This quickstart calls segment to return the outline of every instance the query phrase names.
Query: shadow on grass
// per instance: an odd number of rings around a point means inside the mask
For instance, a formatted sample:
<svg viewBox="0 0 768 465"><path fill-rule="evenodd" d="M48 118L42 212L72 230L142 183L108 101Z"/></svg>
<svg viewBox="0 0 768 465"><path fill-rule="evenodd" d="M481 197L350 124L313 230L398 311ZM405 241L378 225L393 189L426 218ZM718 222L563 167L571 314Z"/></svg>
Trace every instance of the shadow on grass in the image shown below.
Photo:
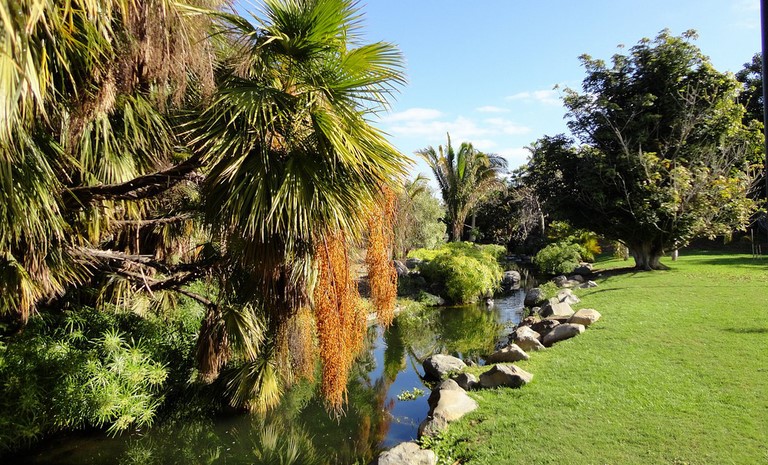
<svg viewBox="0 0 768 465"><path fill-rule="evenodd" d="M726 328L724 331L739 334L768 334L768 327L757 328L753 327L754 328Z"/></svg>
<svg viewBox="0 0 768 465"><path fill-rule="evenodd" d="M768 269L768 257L763 256L755 258L743 256L736 256L732 257L724 257L708 258L698 262L702 264L721 265L732 267L753 268L759 268Z"/></svg>

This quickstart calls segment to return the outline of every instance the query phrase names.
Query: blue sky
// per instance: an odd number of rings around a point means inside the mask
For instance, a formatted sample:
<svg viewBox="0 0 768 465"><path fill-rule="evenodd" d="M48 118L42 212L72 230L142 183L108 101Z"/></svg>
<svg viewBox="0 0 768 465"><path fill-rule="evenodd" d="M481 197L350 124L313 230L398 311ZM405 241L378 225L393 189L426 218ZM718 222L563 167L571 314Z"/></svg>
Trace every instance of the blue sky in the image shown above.
<svg viewBox="0 0 768 465"><path fill-rule="evenodd" d="M364 27L369 41L388 41L398 45L405 57L408 83L393 100L391 111L376 124L388 133L393 144L404 154L411 156L416 149L444 144L449 131L454 144L469 140L480 150L506 156L512 169L526 162L527 151L523 148L540 137L567 131L556 85L578 88L585 74L577 58L583 53L608 60L623 43L628 49L644 37L652 38L666 27L676 36L689 29L696 29L700 38L695 42L720 71L737 72L760 49L760 21L759 0L570 0L486 0L475 2L463 0L362 0L359 5L365 14ZM418 161L411 173L429 174L426 165Z"/></svg>

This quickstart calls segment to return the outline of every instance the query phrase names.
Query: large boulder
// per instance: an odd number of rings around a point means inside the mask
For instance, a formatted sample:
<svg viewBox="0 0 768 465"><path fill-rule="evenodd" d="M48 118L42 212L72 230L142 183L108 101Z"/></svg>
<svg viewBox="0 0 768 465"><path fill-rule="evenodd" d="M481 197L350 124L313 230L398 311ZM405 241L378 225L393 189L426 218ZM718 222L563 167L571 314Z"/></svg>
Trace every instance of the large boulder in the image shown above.
<svg viewBox="0 0 768 465"><path fill-rule="evenodd" d="M485 388L505 387L518 388L530 382L533 378L533 374L527 372L513 365L496 365L484 373L480 377L480 385Z"/></svg>
<svg viewBox="0 0 768 465"><path fill-rule="evenodd" d="M528 290L527 289L524 300L524 305L528 307L536 306L542 303L543 299L543 295L542 291L538 288L532 288Z"/></svg>
<svg viewBox="0 0 768 465"><path fill-rule="evenodd" d="M443 378L452 372L461 371L467 367L463 361L453 356L442 354L436 354L425 359L422 365L425 371L426 377L439 380Z"/></svg>
<svg viewBox="0 0 768 465"><path fill-rule="evenodd" d="M437 456L432 450L422 450L418 444L414 442L404 442L382 453L375 464L380 465L437 465Z"/></svg>
<svg viewBox="0 0 768 465"><path fill-rule="evenodd" d="M575 337L585 331L585 325L569 323L561 324L557 326L543 337L542 343L547 347L548 347L557 342Z"/></svg>
<svg viewBox="0 0 768 465"><path fill-rule="evenodd" d="M579 283L583 283L586 281L584 277L580 274L574 274L568 277L568 281L574 281Z"/></svg>
<svg viewBox="0 0 768 465"><path fill-rule="evenodd" d="M565 318L569 318L575 313L568 302L561 302L555 303L549 302L542 307L540 311L540 315L544 318L549 317Z"/></svg>
<svg viewBox="0 0 768 465"><path fill-rule="evenodd" d="M564 302L570 304L576 304L581 302L578 296L575 295L571 289L562 289L557 292L556 297L559 303L563 303Z"/></svg>
<svg viewBox="0 0 768 465"><path fill-rule="evenodd" d="M559 276L555 276L552 280L558 287L563 287L568 280L566 276L562 275L557 275Z"/></svg>
<svg viewBox="0 0 768 465"><path fill-rule="evenodd" d="M593 309L581 309L575 313L568 321L570 323L579 324L588 327L592 324L597 321L601 318L601 314L597 310Z"/></svg>
<svg viewBox="0 0 768 465"><path fill-rule="evenodd" d="M503 292L511 292L512 290L519 289L521 280L521 276L519 272L514 270L504 271L502 278L501 285Z"/></svg>
<svg viewBox="0 0 768 465"><path fill-rule="evenodd" d="M540 341L540 334L535 331L528 326L520 326L511 335L516 345L525 351L536 351L544 349L544 347Z"/></svg>
<svg viewBox="0 0 768 465"><path fill-rule="evenodd" d="M477 402L468 396L465 390L460 387L455 381L449 379L442 382L438 388L433 390L428 400L430 406L430 410L427 417L419 427L419 436L431 436L436 434L445 429L448 423L456 420L462 417L468 413L478 408Z"/></svg>
<svg viewBox="0 0 768 465"><path fill-rule="evenodd" d="M516 344L510 344L506 346L490 355L486 358L486 362L491 363L506 363L520 361L529 359L529 355Z"/></svg>

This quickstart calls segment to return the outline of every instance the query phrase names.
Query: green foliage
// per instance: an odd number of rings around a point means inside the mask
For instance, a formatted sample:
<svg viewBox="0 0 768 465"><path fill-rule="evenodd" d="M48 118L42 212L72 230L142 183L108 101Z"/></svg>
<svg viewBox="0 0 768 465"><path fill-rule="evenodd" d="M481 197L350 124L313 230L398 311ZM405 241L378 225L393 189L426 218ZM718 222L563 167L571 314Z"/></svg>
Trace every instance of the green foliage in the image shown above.
<svg viewBox="0 0 768 465"><path fill-rule="evenodd" d="M411 390L405 390L401 392L401 393L397 395L397 399L401 401L406 401L415 400L424 395L424 390L415 387Z"/></svg>
<svg viewBox="0 0 768 465"><path fill-rule="evenodd" d="M395 257L405 257L410 250L417 248L434 249L446 241L446 226L441 220L445 215L445 211L426 183L426 178L418 177L414 180L407 183L402 191L397 194L397 207L394 227L395 235Z"/></svg>
<svg viewBox="0 0 768 465"><path fill-rule="evenodd" d="M551 274L564 274L571 273L579 264L584 249L579 245L564 241L560 241L549 245L540 250L535 256L533 260L537 267L543 272Z"/></svg>
<svg viewBox="0 0 768 465"><path fill-rule="evenodd" d="M557 242L562 242L574 244L580 247L581 260L593 262L596 256L602 252L602 249L599 242L599 236L594 232L584 229L575 229L566 222L560 221L556 221L549 224L547 231L547 237L550 241Z"/></svg>
<svg viewBox="0 0 768 465"><path fill-rule="evenodd" d="M736 73L735 77L742 85L742 91L739 95L739 101L745 108L745 112L744 119L747 124L753 120L763 122L764 116L764 110L762 98L762 87L763 83L762 74L762 53L758 52L752 58L751 62L744 64L744 68Z"/></svg>
<svg viewBox="0 0 768 465"><path fill-rule="evenodd" d="M477 301L480 297L493 295L500 283L503 272L496 258L502 256L503 247L497 246L481 246L466 242L456 242L447 244L441 248L433 251L415 251L412 255L418 258L431 257L428 261L420 265L421 274L431 283L441 288L446 298L455 303L468 303Z"/></svg>
<svg viewBox="0 0 768 465"><path fill-rule="evenodd" d="M560 289L554 282L550 281L546 281L538 286L541 292L542 300L546 300L550 298L555 297L557 293Z"/></svg>
<svg viewBox="0 0 768 465"><path fill-rule="evenodd" d="M65 312L58 316L34 317L22 334L5 339L0 347L0 381L4 394L0 400L0 436L4 448L12 449L50 432L88 427L106 427L108 432L117 433L133 428L146 427L152 424L166 396L182 386L191 374L191 353L201 314L197 305L180 306L177 319L140 318L133 314L98 311L88 308Z"/></svg>
<svg viewBox="0 0 768 465"><path fill-rule="evenodd" d="M664 251L682 247L697 237L724 234L746 225L755 204L747 197L757 164L762 160L761 136L756 125L743 126L743 109L736 100L740 85L732 76L716 71L709 60L692 42L696 35L690 31L677 38L664 30L653 40L642 40L625 55L614 54L610 65L586 55L581 57L587 75L583 82L583 93L566 88L564 104L568 111L569 128L580 144L562 135L542 138L532 146L532 156L527 168L526 182L534 186L549 209L578 228L587 228L610 240L620 240L628 245L640 269L664 268L659 261Z"/></svg>

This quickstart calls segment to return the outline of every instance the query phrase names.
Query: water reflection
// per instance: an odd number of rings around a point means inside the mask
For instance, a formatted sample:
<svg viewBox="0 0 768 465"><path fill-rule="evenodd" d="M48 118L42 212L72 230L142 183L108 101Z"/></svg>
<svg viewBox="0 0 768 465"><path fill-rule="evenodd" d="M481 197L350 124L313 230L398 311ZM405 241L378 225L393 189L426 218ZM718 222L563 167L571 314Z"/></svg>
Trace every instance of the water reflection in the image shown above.
<svg viewBox="0 0 768 465"><path fill-rule="evenodd" d="M280 406L268 415L239 414L212 418L190 409L174 413L148 432L109 440L99 436L60 439L42 444L35 451L13 458L13 463L74 465L79 464L109 465L168 464L174 465L233 464L304 464L308 465L367 464L383 449L416 438L418 426L427 414L429 387L422 378L421 361L433 353L447 353L482 364L482 357L492 352L499 336L505 334L505 327L518 322L522 305L522 294L499 300L490 308L480 306L432 309L401 315L387 331L371 326L367 336L367 350L355 364L348 388L348 404L345 415L338 419L329 417L321 400L317 398L317 382L303 382L288 392ZM411 401L399 401L396 396L417 387L426 392L423 396Z"/></svg>

